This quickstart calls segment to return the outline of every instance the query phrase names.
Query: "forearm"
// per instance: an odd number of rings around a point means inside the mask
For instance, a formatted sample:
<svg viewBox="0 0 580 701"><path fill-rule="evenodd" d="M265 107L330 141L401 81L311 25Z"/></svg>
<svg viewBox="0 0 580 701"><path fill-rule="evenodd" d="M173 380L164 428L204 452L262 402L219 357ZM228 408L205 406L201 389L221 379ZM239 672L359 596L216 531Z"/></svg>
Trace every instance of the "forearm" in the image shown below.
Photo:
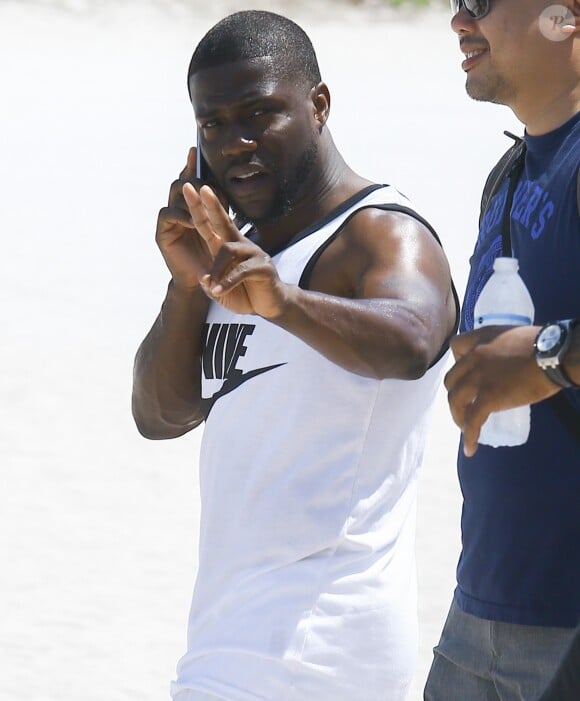
<svg viewBox="0 0 580 701"><path fill-rule="evenodd" d="M288 285L286 302L282 314L269 320L298 337L333 362L351 372L368 377L381 378L415 379L423 375L444 341L440 327L434 319L436 315L428 313L409 302L393 299L348 299L305 290Z"/></svg>
<svg viewBox="0 0 580 701"><path fill-rule="evenodd" d="M208 301L202 290L180 291L170 284L161 311L149 333L141 344L135 359L132 404L134 418L140 432L146 437L152 439L174 438L196 427L203 419L201 412L201 369L200 360L203 326L207 315Z"/></svg>

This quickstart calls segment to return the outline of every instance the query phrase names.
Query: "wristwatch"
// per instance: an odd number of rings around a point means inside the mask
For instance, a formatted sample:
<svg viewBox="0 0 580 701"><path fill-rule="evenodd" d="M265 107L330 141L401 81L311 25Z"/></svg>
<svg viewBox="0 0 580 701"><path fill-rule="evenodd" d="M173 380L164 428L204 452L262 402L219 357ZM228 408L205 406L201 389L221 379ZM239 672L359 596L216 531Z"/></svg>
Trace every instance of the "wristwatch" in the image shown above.
<svg viewBox="0 0 580 701"><path fill-rule="evenodd" d="M578 387L568 376L563 368L561 363L564 355L571 342L572 330L580 321L573 319L550 322L541 328L534 343L536 362L551 381L563 388Z"/></svg>

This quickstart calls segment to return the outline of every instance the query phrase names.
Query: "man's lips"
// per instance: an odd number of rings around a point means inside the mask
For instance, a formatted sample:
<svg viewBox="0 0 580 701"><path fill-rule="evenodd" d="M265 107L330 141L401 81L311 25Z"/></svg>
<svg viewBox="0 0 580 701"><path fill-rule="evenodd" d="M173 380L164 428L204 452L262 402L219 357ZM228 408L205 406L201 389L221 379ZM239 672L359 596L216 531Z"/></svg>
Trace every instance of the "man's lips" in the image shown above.
<svg viewBox="0 0 580 701"><path fill-rule="evenodd" d="M251 164L247 164L242 166L232 166L227 172L227 180L229 187L235 194L240 195L249 194L261 186L267 181L268 175L267 171L261 166Z"/></svg>
<svg viewBox="0 0 580 701"><path fill-rule="evenodd" d="M488 48L484 46L471 46L464 43L460 45L461 52L465 54L466 58L461 65L462 69L467 72L473 68L481 59L484 55L488 53Z"/></svg>
<svg viewBox="0 0 580 701"><path fill-rule="evenodd" d="M265 170L262 166L255 164L244 164L246 165L233 166L227 170L227 181L244 182L266 174Z"/></svg>

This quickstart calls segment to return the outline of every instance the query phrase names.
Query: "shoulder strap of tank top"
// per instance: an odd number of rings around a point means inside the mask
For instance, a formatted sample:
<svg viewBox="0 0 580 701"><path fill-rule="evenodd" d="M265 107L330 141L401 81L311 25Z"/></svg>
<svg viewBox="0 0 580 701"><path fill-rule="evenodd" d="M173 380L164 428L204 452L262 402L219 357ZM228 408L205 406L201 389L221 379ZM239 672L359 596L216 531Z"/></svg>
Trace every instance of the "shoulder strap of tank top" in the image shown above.
<svg viewBox="0 0 580 701"><path fill-rule="evenodd" d="M304 270L300 279L299 284L303 289L307 289L312 271L316 263L324 251L342 232L351 219L359 212L365 209L378 209L386 211L393 211L405 214L417 220L427 228L441 247L443 246L436 232L429 222L411 208L397 203L380 203L364 204L351 213L348 217L314 254L309 261ZM460 315L460 303L458 294L452 278L451 283L451 289L454 301L455 309L455 321L453 329L449 336L444 342L439 352L429 367L434 366L445 354L449 347L449 341L456 333L459 325Z"/></svg>

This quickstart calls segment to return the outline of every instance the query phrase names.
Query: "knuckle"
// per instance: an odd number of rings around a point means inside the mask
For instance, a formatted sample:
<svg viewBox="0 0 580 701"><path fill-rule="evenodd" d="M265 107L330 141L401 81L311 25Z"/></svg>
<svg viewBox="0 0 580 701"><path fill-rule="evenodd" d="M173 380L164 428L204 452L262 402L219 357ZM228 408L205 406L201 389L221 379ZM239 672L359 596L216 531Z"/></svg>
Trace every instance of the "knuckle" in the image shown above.
<svg viewBox="0 0 580 701"><path fill-rule="evenodd" d="M196 226L202 229L208 228L212 225L206 213L202 212L203 213L195 212L195 220ZM208 234L206 234L207 239Z"/></svg>
<svg viewBox="0 0 580 701"><path fill-rule="evenodd" d="M169 191L169 200L171 201L177 197L182 197L182 188L186 181L181 179L177 179L171 183Z"/></svg>
<svg viewBox="0 0 580 701"><path fill-rule="evenodd" d="M231 242L225 241L221 247L220 252L221 255L224 260L232 260L237 257L236 253L236 249L235 245Z"/></svg>
<svg viewBox="0 0 580 701"><path fill-rule="evenodd" d="M166 221L169 217L170 216L171 208L169 207L163 207L159 210L158 217L158 223L162 223Z"/></svg>

